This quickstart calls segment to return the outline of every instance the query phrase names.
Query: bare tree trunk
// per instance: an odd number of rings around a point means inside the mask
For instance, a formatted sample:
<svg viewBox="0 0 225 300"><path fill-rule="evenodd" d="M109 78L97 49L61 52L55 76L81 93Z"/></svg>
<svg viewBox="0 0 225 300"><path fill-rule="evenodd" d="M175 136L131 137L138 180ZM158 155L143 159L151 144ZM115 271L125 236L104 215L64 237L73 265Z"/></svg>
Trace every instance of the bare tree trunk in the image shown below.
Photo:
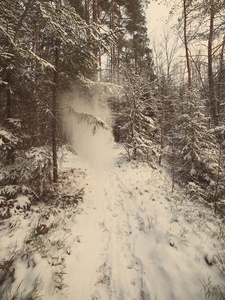
<svg viewBox="0 0 225 300"><path fill-rule="evenodd" d="M6 110L6 116L8 124L9 128L10 126L10 122L8 122L8 119L12 118L12 97L10 88L7 89L7 93ZM7 157L6 156L7 163L8 165L13 164L15 160L14 149L12 148L8 150Z"/></svg>
<svg viewBox="0 0 225 300"><path fill-rule="evenodd" d="M113 43L111 55L111 60L112 68L111 66L112 72L112 82L115 82L116 74L116 57L115 50L115 46ZM111 0L111 29L114 30L115 28L115 19L114 4L114 0Z"/></svg>
<svg viewBox="0 0 225 300"><path fill-rule="evenodd" d="M221 99L222 101L221 96L222 80L224 68L224 58L225 42L225 36L224 34L222 48L221 47L220 61L219 78L218 87L218 95L217 106L218 118L219 123L220 121L220 113Z"/></svg>
<svg viewBox="0 0 225 300"><path fill-rule="evenodd" d="M175 167L176 162L175 164L176 159L175 154L176 154L175 152L174 139L172 142L172 188L171 186L172 190L172 194L174 192L175 186L175 178L176 176L175 177L176 170L176 165Z"/></svg>
<svg viewBox="0 0 225 300"><path fill-rule="evenodd" d="M9 119L7 118L12 118L12 105L11 92L9 88L7 90L7 95L6 110L6 118Z"/></svg>
<svg viewBox="0 0 225 300"><path fill-rule="evenodd" d="M90 21L89 12L89 0L85 0L85 19L87 24L89 25Z"/></svg>
<svg viewBox="0 0 225 300"><path fill-rule="evenodd" d="M98 0L93 0L93 22L96 23L97 23L98 11ZM97 48L95 49L94 50L94 55L96 59L95 64L95 69L97 70L98 65L99 61L99 52ZM96 81L97 81L97 77L98 79L96 72L94 72L93 77L92 79ZM95 32L95 35L97 38L98 34L97 29Z"/></svg>
<svg viewBox="0 0 225 300"><path fill-rule="evenodd" d="M99 48L98 54L99 58L98 56L99 70L99 79L101 82L102 73L101 68L102 64L101 55L101 48ZM98 19L100 19L100 7L98 4L97 11ZM100 33L99 31L99 35L100 37Z"/></svg>
<svg viewBox="0 0 225 300"><path fill-rule="evenodd" d="M36 146L39 147L40 147L40 123L39 118L40 120L39 111L39 101L38 96L39 84L39 80L37 72L37 62L36 64L36 68L35 85L36 102L35 109L36 129ZM39 56L40 52L39 45L40 44L39 37L39 25L37 24L35 24L35 51L37 56Z"/></svg>
<svg viewBox="0 0 225 300"><path fill-rule="evenodd" d="M117 43L117 80L119 84L120 82L120 43ZM121 9L119 4L119 23L118 25L120 29L121 27Z"/></svg>
<svg viewBox="0 0 225 300"><path fill-rule="evenodd" d="M220 141L219 148L219 153L218 162L217 175L215 189L213 197L214 206L214 210L215 214L217 213L217 209L218 195L220 179L220 174L222 159L222 144Z"/></svg>
<svg viewBox="0 0 225 300"><path fill-rule="evenodd" d="M188 75L188 88L190 92L192 90L192 86L191 71L190 65L189 52L188 46L187 33L187 0L183 0L183 4L184 20L184 39L185 49L186 59Z"/></svg>
<svg viewBox="0 0 225 300"><path fill-rule="evenodd" d="M209 114L214 122L215 126L216 117L215 113L214 100L214 93L213 78L212 55L213 55L212 52L213 32L214 14L214 12L212 8L211 7L210 16L210 25L209 30L208 49L208 76L209 94Z"/></svg>
<svg viewBox="0 0 225 300"><path fill-rule="evenodd" d="M214 18L215 14L213 9L211 6L210 17L210 26L208 44L208 76L209 96L209 109L210 115L212 118L215 126L217 126L219 125L218 118L217 108L214 90L214 86L213 69L213 52L212 48L213 38L214 22Z"/></svg>
<svg viewBox="0 0 225 300"><path fill-rule="evenodd" d="M58 89L59 69L60 48L60 41L57 37L55 44L55 62L54 81L53 91L52 106L52 145L53 165L53 182L56 183L58 182L58 171L57 152L57 115Z"/></svg>
<svg viewBox="0 0 225 300"><path fill-rule="evenodd" d="M162 159L163 150L164 146L164 134L165 118L165 84L167 83L163 82L163 96L161 109L162 109L161 117L160 132L160 150L159 165L161 165Z"/></svg>
<svg viewBox="0 0 225 300"><path fill-rule="evenodd" d="M97 14L98 0L92 0L94 1L93 4L93 22L96 23L97 23Z"/></svg>

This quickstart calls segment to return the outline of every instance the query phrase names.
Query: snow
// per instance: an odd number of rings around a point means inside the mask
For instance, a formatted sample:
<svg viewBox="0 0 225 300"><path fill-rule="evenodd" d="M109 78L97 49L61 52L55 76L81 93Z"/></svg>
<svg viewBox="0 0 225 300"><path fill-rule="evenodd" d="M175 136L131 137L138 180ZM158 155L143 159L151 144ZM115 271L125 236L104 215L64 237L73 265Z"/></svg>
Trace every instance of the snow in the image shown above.
<svg viewBox="0 0 225 300"><path fill-rule="evenodd" d="M13 254L20 250L21 255L15 261L15 269L12 293L19 287L24 296L32 290L36 277L42 282L39 293L44 299L51 300L67 299L72 300L108 300L148 300L152 299L163 300L191 300L211 299L225 299L224 264L224 224L211 210L200 203L191 203L177 186L175 193L171 194L171 179L165 167L155 169L144 163L126 161L121 147L116 144L111 152L112 163L102 164L90 164L79 156L69 153L61 167L61 172L66 178L62 185L62 192L84 188L84 201L75 208L62 209L40 205L33 209L27 217L15 216L9 221L16 226L12 230L7 225L8 219L0 222L0 261L9 258L9 248ZM20 198L21 206L26 204L26 198ZM42 234L37 233L46 228L50 230Z"/></svg>

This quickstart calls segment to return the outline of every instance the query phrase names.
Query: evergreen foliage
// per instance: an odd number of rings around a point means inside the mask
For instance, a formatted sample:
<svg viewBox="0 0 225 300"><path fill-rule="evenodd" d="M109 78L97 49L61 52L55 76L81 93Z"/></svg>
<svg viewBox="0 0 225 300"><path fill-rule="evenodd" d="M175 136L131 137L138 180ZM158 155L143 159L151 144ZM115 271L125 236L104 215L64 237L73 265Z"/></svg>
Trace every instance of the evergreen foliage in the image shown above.
<svg viewBox="0 0 225 300"><path fill-rule="evenodd" d="M223 189L218 180L222 175L221 161L219 148L214 135L208 128L208 119L205 115L205 105L203 100L199 98L199 92L187 92L184 96L179 106L175 126L171 129L173 130L172 143L173 149L171 153L172 164L175 164L175 181L180 181L186 185L188 193L196 199L199 197L212 203L216 202L223 194Z"/></svg>
<svg viewBox="0 0 225 300"><path fill-rule="evenodd" d="M124 94L120 102L120 107L121 109L117 123L120 123L120 134L125 143L124 145L129 159L143 159L148 161L152 160L152 156L156 155L155 145L157 134L157 130L156 126L157 122L157 114L154 93L154 84L148 82L142 77L133 73L133 72L126 71L126 86Z"/></svg>

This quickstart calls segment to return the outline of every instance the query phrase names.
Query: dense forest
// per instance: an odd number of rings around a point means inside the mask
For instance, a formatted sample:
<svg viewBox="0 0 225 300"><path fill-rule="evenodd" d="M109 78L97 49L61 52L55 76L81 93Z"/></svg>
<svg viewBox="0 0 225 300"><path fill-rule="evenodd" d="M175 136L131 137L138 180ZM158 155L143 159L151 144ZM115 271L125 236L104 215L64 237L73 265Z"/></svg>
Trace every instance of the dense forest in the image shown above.
<svg viewBox="0 0 225 300"><path fill-rule="evenodd" d="M70 138L64 133L63 120L64 114L72 114L81 121L91 124L96 128L106 123L93 114L80 112L63 99L69 99L73 90L92 106L96 100L103 106L106 102L111 109L113 120L112 129L115 141L124 145L128 160L143 160L154 166L165 161L169 164L173 183L172 190L177 183L184 188L191 197L203 200L210 204L216 212L221 212L225 191L225 48L225 5L223 0L177 0L172 11L177 13L179 17L175 26L177 39L182 40L182 49L179 62L175 61L176 41L171 49L166 33L162 42L165 59L160 59L160 48L153 51L150 47L145 13L149 0L43 0L39 1L25 0L14 1L5 0L1 3L0 46L0 183L0 207L10 206L17 195L27 195L32 201L45 198L58 181L58 151L61 146L70 144ZM2 210L2 217L7 217L11 210Z"/></svg>

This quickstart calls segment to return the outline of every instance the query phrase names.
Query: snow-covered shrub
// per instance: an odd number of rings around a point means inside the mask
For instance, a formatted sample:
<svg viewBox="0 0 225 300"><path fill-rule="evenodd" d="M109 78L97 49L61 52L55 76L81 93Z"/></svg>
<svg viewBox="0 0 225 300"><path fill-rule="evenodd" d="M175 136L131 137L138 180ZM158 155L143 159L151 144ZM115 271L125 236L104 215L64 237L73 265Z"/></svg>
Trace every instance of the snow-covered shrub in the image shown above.
<svg viewBox="0 0 225 300"><path fill-rule="evenodd" d="M43 192L47 183L50 179L51 157L50 151L47 147L33 148L28 151L14 151L14 164L2 165L0 172L0 194L1 198L0 207L0 218L7 218L15 214L25 213L29 209L32 202L37 199Z"/></svg>
<svg viewBox="0 0 225 300"><path fill-rule="evenodd" d="M56 200L55 205L57 207L64 209L70 207L75 207L77 206L79 202L83 202L84 190L83 188L79 189L74 190L73 194L68 194L62 195Z"/></svg>
<svg viewBox="0 0 225 300"><path fill-rule="evenodd" d="M6 130L2 127L0 127L0 149L4 151L5 151L14 147L17 145L19 139L13 134L9 131Z"/></svg>
<svg viewBox="0 0 225 300"><path fill-rule="evenodd" d="M13 162L13 158L15 149L19 147L22 143L22 141L26 139L27 137L23 132L21 125L21 119L9 118L3 123L5 124L0 124L0 155L2 158L7 159L7 163Z"/></svg>
<svg viewBox="0 0 225 300"><path fill-rule="evenodd" d="M34 179L39 187L39 192L43 192L44 185L49 179L50 181L50 176L52 160L51 153L50 149L47 147L41 147L37 148L33 147L25 154L26 156L26 160L29 162L30 166L31 176L31 180L34 181Z"/></svg>
<svg viewBox="0 0 225 300"><path fill-rule="evenodd" d="M24 240L24 244L21 253L22 258L26 260L30 260L34 254L36 255L40 255L42 259L46 260L51 270L55 289L62 290L65 286L64 280L65 268L65 255L70 255L70 246L67 239L69 235L65 231L59 232L59 225L60 227L63 221L57 218L53 218L50 220L40 217L27 238Z"/></svg>
<svg viewBox="0 0 225 300"><path fill-rule="evenodd" d="M51 158L50 149L46 147L41 147L37 148L33 147L28 151L16 151L17 156L13 165L6 166L0 170L0 178L6 187L8 184L10 187L12 182L16 192L17 189L15 188L16 184L17 186L26 185L31 188L35 191L39 193L43 193L44 183L49 180L51 164ZM0 194L4 193L0 188Z"/></svg>
<svg viewBox="0 0 225 300"><path fill-rule="evenodd" d="M4 197L1 196L0 199L0 219L3 219L8 218L14 215L22 214L26 214L26 212L30 210L31 202L27 196L18 196L17 198L13 199L8 199Z"/></svg>
<svg viewBox="0 0 225 300"><path fill-rule="evenodd" d="M0 195L6 198L6 199L15 198L19 195L23 195L27 196L32 200L36 198L37 196L32 189L24 185L6 185L2 187L1 187L0 191Z"/></svg>
<svg viewBox="0 0 225 300"><path fill-rule="evenodd" d="M188 195L189 195L191 200L195 201L199 201L199 199L204 199L206 197L206 193L205 190L204 190L198 185L193 182L189 182L186 186L186 190Z"/></svg>
<svg viewBox="0 0 225 300"><path fill-rule="evenodd" d="M202 282L203 289L205 294L205 298L208 299L217 299L221 300L225 299L225 285L219 285L213 282L210 276L207 276L207 279L202 281L201 284Z"/></svg>
<svg viewBox="0 0 225 300"><path fill-rule="evenodd" d="M14 300L18 299L22 299L26 300L30 299L40 299L40 295L39 294L42 288L42 282L38 275L34 280L32 288L27 291L22 291L20 284L16 288L13 288L13 283L15 282L16 276L16 264L18 260L21 260L21 256L20 258L21 252L19 251L13 251L10 255L5 258L0 259L0 299L14 299ZM29 261L27 264L29 268Z"/></svg>
<svg viewBox="0 0 225 300"><path fill-rule="evenodd" d="M6 259L1 259L0 262L0 299L8 299L10 298L6 298L6 294L7 296L9 286L12 284L15 279L15 271L14 262L16 257L15 253L14 255L12 255ZM3 298L4 296L5 296L5 298ZM11 299L13 299L12 297Z"/></svg>

